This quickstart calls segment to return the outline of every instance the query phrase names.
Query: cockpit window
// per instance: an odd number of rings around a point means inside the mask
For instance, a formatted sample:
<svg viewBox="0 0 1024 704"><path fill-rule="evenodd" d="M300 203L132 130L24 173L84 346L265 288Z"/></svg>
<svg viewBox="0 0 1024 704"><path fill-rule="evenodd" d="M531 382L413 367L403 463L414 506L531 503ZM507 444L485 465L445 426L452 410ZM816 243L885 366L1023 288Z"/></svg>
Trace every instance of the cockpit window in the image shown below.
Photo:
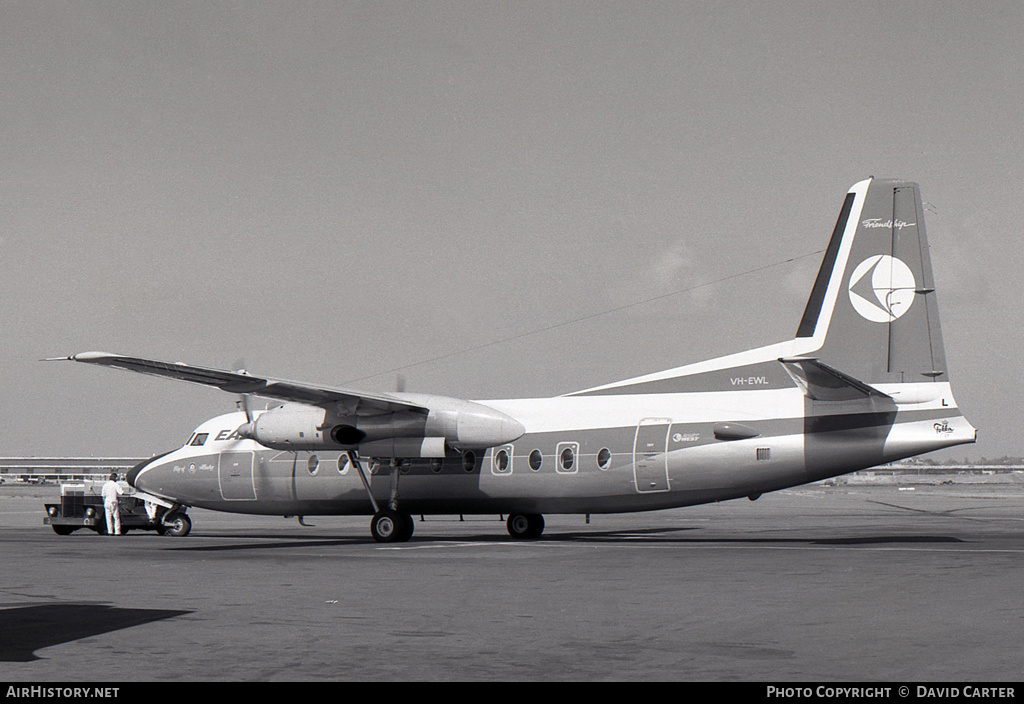
<svg viewBox="0 0 1024 704"><path fill-rule="evenodd" d="M210 433L197 433L193 438L189 444L191 446L200 446L204 445Z"/></svg>

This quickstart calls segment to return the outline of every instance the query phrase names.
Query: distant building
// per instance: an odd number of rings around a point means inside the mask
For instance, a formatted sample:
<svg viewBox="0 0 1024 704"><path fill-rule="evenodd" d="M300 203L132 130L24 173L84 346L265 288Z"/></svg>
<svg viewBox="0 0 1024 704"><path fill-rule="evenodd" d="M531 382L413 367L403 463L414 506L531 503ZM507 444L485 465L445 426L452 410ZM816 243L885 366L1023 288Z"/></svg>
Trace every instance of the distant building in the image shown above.
<svg viewBox="0 0 1024 704"><path fill-rule="evenodd" d="M115 472L124 475L144 458L52 458L30 457L9 457L0 459L0 480L6 481L17 480L38 483L54 483L103 476Z"/></svg>

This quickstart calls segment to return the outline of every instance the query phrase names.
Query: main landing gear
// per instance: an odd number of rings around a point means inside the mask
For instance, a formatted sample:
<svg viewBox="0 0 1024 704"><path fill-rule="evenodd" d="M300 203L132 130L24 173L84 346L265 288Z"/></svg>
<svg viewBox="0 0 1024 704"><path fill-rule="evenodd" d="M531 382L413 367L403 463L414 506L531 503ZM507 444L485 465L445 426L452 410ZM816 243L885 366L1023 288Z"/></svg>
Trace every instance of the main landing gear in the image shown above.
<svg viewBox="0 0 1024 704"><path fill-rule="evenodd" d="M527 540L531 540L539 538L543 531L545 526L544 520L542 514L511 514L508 518L506 524L508 532L513 538Z"/></svg>
<svg viewBox="0 0 1024 704"><path fill-rule="evenodd" d="M371 535L377 542L404 542L409 540L413 534L414 526L413 518L409 514L385 508L376 512L371 521Z"/></svg>
<svg viewBox="0 0 1024 704"><path fill-rule="evenodd" d="M384 543L399 542L406 542L411 538L414 530L414 522L411 515L398 510L398 484L400 475L398 461L393 461L391 467L391 492L388 507L384 508L379 507L373 495L362 467L354 452L349 451L347 455L351 466L355 468L361 479L374 510L374 514L370 524L371 535L375 541Z"/></svg>
<svg viewBox="0 0 1024 704"><path fill-rule="evenodd" d="M412 537L414 529L414 521L411 515L398 509L398 486L400 474L398 461L391 461L391 489L388 507L380 507L375 500L362 467L354 452L347 452L350 465L355 468L362 481L374 511L370 526L371 535L375 541L384 543L405 542ZM506 523L508 532L514 539L529 540L538 539L544 531L545 523L542 514L510 514Z"/></svg>

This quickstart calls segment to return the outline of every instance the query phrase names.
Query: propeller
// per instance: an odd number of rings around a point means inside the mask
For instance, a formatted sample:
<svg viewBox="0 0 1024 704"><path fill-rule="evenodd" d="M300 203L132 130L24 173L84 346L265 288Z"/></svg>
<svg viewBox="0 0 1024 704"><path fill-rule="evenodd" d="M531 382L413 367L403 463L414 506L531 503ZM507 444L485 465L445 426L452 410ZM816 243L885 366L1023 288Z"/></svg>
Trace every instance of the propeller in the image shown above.
<svg viewBox="0 0 1024 704"><path fill-rule="evenodd" d="M249 396L246 394L240 394L236 404L241 411L245 412L246 422L251 423L253 419L249 405Z"/></svg>
<svg viewBox="0 0 1024 704"><path fill-rule="evenodd" d="M249 403L249 394L240 394L235 406L245 413L246 423L239 428L237 432L244 437L252 439L253 419ZM233 366L236 373L248 376L248 372L244 369L245 364L243 359L239 359Z"/></svg>

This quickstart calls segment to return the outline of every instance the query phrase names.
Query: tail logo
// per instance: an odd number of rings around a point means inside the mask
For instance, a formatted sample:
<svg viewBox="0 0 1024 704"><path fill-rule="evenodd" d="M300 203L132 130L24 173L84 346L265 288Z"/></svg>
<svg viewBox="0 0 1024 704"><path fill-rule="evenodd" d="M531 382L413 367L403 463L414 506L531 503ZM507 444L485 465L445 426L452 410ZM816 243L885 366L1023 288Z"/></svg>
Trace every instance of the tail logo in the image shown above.
<svg viewBox="0 0 1024 704"><path fill-rule="evenodd" d="M916 287L916 280L910 268L901 260L887 255L876 255L863 261L854 269L848 285L848 291L851 303L856 311L863 317L871 322L886 323L894 321L906 313L914 302Z"/></svg>

